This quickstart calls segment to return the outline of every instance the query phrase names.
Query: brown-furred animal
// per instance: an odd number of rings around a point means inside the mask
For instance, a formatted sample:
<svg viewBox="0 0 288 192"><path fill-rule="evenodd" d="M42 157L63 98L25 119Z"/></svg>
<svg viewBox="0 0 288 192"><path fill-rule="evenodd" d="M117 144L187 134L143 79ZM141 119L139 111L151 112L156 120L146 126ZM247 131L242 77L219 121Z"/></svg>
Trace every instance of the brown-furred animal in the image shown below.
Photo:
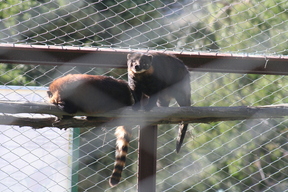
<svg viewBox="0 0 288 192"><path fill-rule="evenodd" d="M114 79L114 78L105 76L81 74L69 74L69 75L56 79L50 84L48 94L50 103L57 105L65 112L73 114L79 111L89 114L96 113L101 113L133 105L133 100L131 91L126 81ZM116 158L112 175L109 182L112 187L118 184L121 178L122 171L125 164L129 142L131 136L130 129L126 128L123 126L118 126L115 132L115 135L117 139L116 144Z"/></svg>
<svg viewBox="0 0 288 192"><path fill-rule="evenodd" d="M131 97L131 92L128 85L126 81L114 79L114 78L106 76L95 75L79 74L70 74L63 77L59 78L55 80L50 84L48 94L50 103L57 105L64 111L72 114L78 112L76 111L87 113L87 114L96 113L106 112L110 110L118 109L123 107L132 105L133 101Z"/></svg>
<svg viewBox="0 0 288 192"><path fill-rule="evenodd" d="M174 98L180 106L191 106L191 98L190 75L189 71L182 61L173 55L161 53L143 53L135 52L127 55L128 75L128 82L132 92L135 102L133 109L135 110L139 110L142 104L146 111L151 110L156 105L168 108L171 98ZM176 151L179 152L187 130L188 124L181 124L179 127L179 131L176 143ZM146 98L146 101L145 101L141 98Z"/></svg>

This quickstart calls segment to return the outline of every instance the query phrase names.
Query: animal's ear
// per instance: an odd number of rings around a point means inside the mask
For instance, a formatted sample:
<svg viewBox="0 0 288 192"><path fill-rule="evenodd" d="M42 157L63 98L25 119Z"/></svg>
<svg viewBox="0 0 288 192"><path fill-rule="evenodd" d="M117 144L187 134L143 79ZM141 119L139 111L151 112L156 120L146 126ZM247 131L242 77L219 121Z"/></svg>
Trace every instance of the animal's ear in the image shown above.
<svg viewBox="0 0 288 192"><path fill-rule="evenodd" d="M147 59L149 63L151 63L153 58L153 55L149 54L147 54Z"/></svg>
<svg viewBox="0 0 288 192"><path fill-rule="evenodd" d="M129 60L130 59L132 54L130 53L128 54L127 55L127 59Z"/></svg>
<svg viewBox="0 0 288 192"><path fill-rule="evenodd" d="M47 91L48 97L50 98L54 95L50 92L52 91Z"/></svg>

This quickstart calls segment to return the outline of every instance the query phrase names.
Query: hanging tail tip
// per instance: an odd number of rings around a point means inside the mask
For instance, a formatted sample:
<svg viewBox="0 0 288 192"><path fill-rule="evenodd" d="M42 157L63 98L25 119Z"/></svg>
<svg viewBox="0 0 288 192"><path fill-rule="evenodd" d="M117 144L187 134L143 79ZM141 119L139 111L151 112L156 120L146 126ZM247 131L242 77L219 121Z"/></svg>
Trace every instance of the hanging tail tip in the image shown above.
<svg viewBox="0 0 288 192"><path fill-rule="evenodd" d="M176 151L178 154L180 150L183 143L183 139L184 140L188 125L189 124L180 124L179 127L178 134L176 142Z"/></svg>

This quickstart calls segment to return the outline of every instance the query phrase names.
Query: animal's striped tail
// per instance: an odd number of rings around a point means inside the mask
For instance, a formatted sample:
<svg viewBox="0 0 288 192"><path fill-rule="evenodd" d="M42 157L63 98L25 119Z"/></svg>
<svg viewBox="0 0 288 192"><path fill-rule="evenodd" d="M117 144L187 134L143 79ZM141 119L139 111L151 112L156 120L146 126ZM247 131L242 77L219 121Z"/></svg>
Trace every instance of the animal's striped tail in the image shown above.
<svg viewBox="0 0 288 192"><path fill-rule="evenodd" d="M116 152L115 157L116 157L114 165L114 169L112 173L112 175L109 182L110 186L112 187L118 184L121 178L122 171L125 165L127 153L129 145L129 142L131 138L131 134L130 129L128 130L123 126L118 126L115 132L116 140Z"/></svg>
<svg viewBox="0 0 288 192"><path fill-rule="evenodd" d="M188 124L180 124L179 126L178 135L176 141L176 150L177 154L179 152L183 142L185 135L187 130Z"/></svg>

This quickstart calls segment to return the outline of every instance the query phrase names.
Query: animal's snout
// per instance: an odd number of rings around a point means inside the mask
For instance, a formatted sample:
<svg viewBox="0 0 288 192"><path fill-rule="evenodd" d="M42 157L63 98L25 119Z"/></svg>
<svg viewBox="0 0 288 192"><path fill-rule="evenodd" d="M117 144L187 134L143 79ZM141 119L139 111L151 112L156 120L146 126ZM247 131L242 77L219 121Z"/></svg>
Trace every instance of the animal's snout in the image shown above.
<svg viewBox="0 0 288 192"><path fill-rule="evenodd" d="M135 68L136 71L140 71L141 69L140 65L136 65Z"/></svg>

